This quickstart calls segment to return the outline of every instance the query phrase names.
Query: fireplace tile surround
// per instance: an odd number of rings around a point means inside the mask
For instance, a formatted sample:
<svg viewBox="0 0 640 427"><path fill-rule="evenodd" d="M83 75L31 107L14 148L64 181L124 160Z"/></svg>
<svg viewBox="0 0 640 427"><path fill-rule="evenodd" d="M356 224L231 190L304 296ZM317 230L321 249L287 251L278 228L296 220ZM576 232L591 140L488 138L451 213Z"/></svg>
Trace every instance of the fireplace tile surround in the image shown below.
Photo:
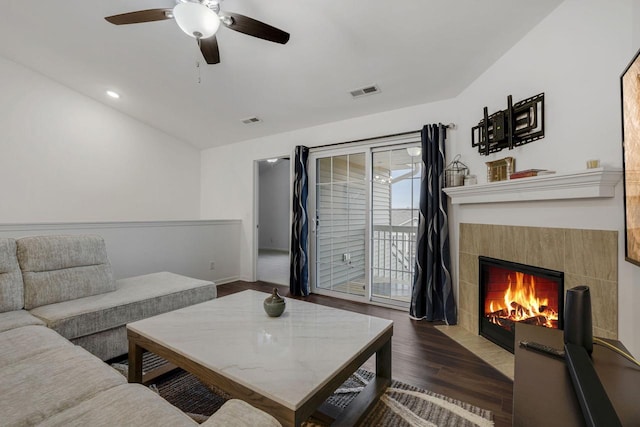
<svg viewBox="0 0 640 427"><path fill-rule="evenodd" d="M482 255L505 260L565 272L565 290L580 285L590 286L592 305L594 335L607 338L618 339L618 302L617 231L537 227L509 226L501 225L461 223L459 231L459 262L458 323L460 327L474 334L478 334L479 285L478 280L478 256Z"/></svg>

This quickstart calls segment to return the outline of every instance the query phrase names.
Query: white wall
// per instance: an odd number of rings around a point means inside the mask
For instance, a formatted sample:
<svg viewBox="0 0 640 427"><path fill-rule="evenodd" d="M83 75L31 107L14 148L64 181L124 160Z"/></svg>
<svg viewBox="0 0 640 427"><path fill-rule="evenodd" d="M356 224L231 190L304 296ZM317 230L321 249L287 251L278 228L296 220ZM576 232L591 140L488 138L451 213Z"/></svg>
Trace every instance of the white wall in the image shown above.
<svg viewBox="0 0 640 427"><path fill-rule="evenodd" d="M276 164L261 162L258 187L259 187L259 248L284 251L288 251L289 246L290 210L290 159L280 159Z"/></svg>
<svg viewBox="0 0 640 427"><path fill-rule="evenodd" d="M505 150L489 156L481 156L471 147L470 136L457 138L454 151L462 155L463 160L478 177L480 182L486 182L486 161L512 156L516 158L516 169L541 168L565 172L585 169L586 159L598 158L605 165L622 168L620 99L619 76L640 46L638 37L634 37L634 7L632 1L567 0L457 97L458 121L464 130L476 125L482 116L482 108L488 105L490 114L506 107L506 96L512 93L514 102L545 91L545 138L512 150ZM450 211L452 222L452 252L457 255L458 239L458 224L462 222L515 225L615 230L619 233L618 257L619 273L619 337L634 354L640 354L640 314L637 307L640 302L640 269L624 260L624 228L623 189L621 181L616 187L616 197L608 199L513 203L456 206Z"/></svg>
<svg viewBox="0 0 640 427"><path fill-rule="evenodd" d="M117 279L161 271L167 271L205 280L211 280L219 284L239 279L239 247L240 221L220 220L218 221L174 221L128 222L71 223L33 224L0 224L0 237L20 238L25 236L61 234L95 234L103 237L107 248L107 252ZM214 261L214 269L209 268Z"/></svg>
<svg viewBox="0 0 640 427"><path fill-rule="evenodd" d="M68 234L89 233L103 235L116 276L120 278L158 271L169 271L220 283L238 279L240 272L240 221L187 221L200 219L200 155L199 150L0 56L0 181L3 185L0 207L0 237L15 237L40 234ZM213 260L216 269L209 269ZM126 102L126 97L116 102Z"/></svg>
<svg viewBox="0 0 640 427"><path fill-rule="evenodd" d="M640 1L634 0L633 3L633 46L640 46Z"/></svg>
<svg viewBox="0 0 640 427"><path fill-rule="evenodd" d="M198 150L13 62L0 57L0 180L3 184L0 208L0 223L91 221L198 219L200 212L200 155ZM125 97L116 102L127 102Z"/></svg>
<svg viewBox="0 0 640 427"><path fill-rule="evenodd" d="M449 159L458 152L481 182L485 182L486 168L484 162L507 156L517 157L516 169L543 168L564 172L584 169L586 159L599 158L604 165L622 167L619 75L640 45L640 8L635 0L608 2L597 0L567 0L561 5L455 99L444 102L423 105L324 125L208 150L202 153L202 217L220 218L240 216L243 221L241 273L243 278L252 280L253 211L252 160L290 153L295 144L311 146L417 129L425 123L454 121L458 124L457 130L448 133ZM624 225L621 182L616 188L616 197L612 199L458 206L450 209L452 252L457 255L458 223L465 222L618 230L619 234L619 337L635 355L640 354L640 332L634 325L640 324L640 269L624 261ZM514 102L545 91L546 137L523 147L489 156L481 156L471 147L470 130L481 119L483 106L488 106L490 113L506 108L506 95L513 94ZM219 185L220 182L234 182L233 186Z"/></svg>
<svg viewBox="0 0 640 427"><path fill-rule="evenodd" d="M454 117L452 102L446 101L417 106L323 125L209 149L202 152L202 177L201 181L202 201L201 214L203 218L234 218L242 220L241 247L241 279L251 281L255 280L253 247L255 236L254 229L256 222L253 205L254 195L254 161L267 158L292 156L295 145L315 146L420 129L424 124L441 122L446 123L452 122ZM375 97L367 97L354 102L375 102ZM451 132L450 141L456 140L455 132Z"/></svg>
<svg viewBox="0 0 640 427"><path fill-rule="evenodd" d="M599 158L603 164L622 167L619 76L636 50L632 38L632 0L618 0L614 2L604 2L600 0L567 0L562 4L455 99L461 129L469 129L481 120L483 107L488 106L489 114L506 107L507 95L512 94L514 103L541 92L545 92L545 138L512 150L506 150L487 156L480 156L470 143L470 135L465 135L456 142L455 150L478 176L480 182L486 182L486 161L512 156L516 158L516 169L542 168L560 171L584 170L586 159Z"/></svg>

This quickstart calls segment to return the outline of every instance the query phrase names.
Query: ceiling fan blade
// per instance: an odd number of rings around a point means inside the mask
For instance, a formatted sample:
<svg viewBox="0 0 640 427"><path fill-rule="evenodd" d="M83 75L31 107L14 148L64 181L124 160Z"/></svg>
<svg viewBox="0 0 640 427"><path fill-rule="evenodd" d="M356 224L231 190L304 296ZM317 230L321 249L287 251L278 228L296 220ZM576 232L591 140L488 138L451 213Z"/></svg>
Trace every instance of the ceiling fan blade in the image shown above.
<svg viewBox="0 0 640 427"><path fill-rule="evenodd" d="M143 10L126 13L105 17L105 20L113 24L117 25L141 23L164 20L173 18L172 9L149 9L147 10Z"/></svg>
<svg viewBox="0 0 640 427"><path fill-rule="evenodd" d="M240 14L228 12L221 12L222 16L228 16L232 19L230 23L226 23L224 19L220 20L229 28L236 31L252 36L266 40L282 44L286 44L290 37L289 33L249 17Z"/></svg>
<svg viewBox="0 0 640 427"><path fill-rule="evenodd" d="M209 64L216 64L220 62L220 58L217 40L216 35L205 39L199 39L198 41L201 52L208 65Z"/></svg>

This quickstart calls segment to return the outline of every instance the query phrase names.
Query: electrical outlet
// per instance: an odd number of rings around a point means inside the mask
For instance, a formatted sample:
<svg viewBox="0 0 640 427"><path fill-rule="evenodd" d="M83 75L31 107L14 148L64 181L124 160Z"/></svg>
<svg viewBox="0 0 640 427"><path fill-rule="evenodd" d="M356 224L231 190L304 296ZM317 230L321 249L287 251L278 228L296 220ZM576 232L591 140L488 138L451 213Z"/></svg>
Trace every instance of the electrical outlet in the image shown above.
<svg viewBox="0 0 640 427"><path fill-rule="evenodd" d="M215 262L211 261L210 264L210 270L215 270Z"/></svg>
<svg viewBox="0 0 640 427"><path fill-rule="evenodd" d="M343 262L349 262L350 260L350 253L344 253L343 256Z"/></svg>

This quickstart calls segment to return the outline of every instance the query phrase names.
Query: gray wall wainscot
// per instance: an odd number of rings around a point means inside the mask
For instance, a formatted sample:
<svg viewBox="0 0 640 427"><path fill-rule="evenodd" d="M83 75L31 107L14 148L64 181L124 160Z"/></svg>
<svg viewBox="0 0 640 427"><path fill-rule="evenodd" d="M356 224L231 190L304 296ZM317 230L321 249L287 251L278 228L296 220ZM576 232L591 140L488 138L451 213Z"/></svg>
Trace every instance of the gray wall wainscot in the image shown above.
<svg viewBox="0 0 640 427"><path fill-rule="evenodd" d="M36 235L72 234L93 234L102 236L106 242L107 251L117 279L162 271L167 271L200 279L213 281L220 284L236 280L240 277L240 243L241 220L195 220L189 221L96 222L74 223L0 224L0 237L17 238ZM210 269L213 261L215 269Z"/></svg>

